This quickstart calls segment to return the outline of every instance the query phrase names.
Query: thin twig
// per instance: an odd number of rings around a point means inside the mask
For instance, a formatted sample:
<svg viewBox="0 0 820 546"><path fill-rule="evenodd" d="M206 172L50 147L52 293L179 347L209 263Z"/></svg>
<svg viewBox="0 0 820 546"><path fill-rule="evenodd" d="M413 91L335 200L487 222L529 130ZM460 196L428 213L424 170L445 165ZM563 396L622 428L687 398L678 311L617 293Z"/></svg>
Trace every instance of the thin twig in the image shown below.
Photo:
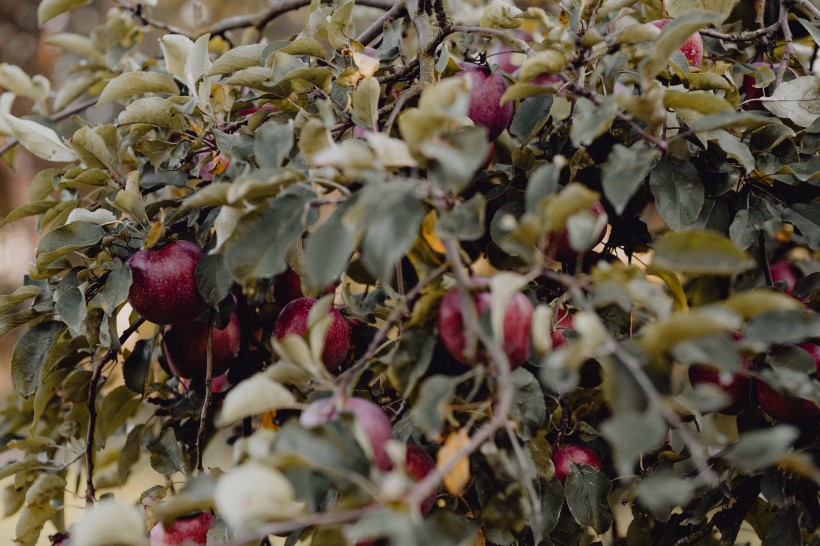
<svg viewBox="0 0 820 546"><path fill-rule="evenodd" d="M68 107L48 117L49 122L59 122L87 109L97 104L99 97L95 97ZM16 139L8 139L0 148L0 155L2 155L14 146L20 142Z"/></svg>
<svg viewBox="0 0 820 546"><path fill-rule="evenodd" d="M190 34L185 30L181 28L161 21L155 20L147 16L144 11L144 7L140 5L133 5L123 0L114 0L115 5L124 11L128 11L144 25L150 26L174 34L179 34L191 38Z"/></svg>
<svg viewBox="0 0 820 546"><path fill-rule="evenodd" d="M374 22L357 37L357 41L362 44L367 45L371 43L375 38L383 32L385 22L401 17L406 13L406 9L404 0L398 0L393 6L378 19Z"/></svg>
<svg viewBox="0 0 820 546"><path fill-rule="evenodd" d="M454 32L473 33L495 36L515 45L521 50L529 55L532 53L532 49L527 42L523 40L510 35L508 32L498 29L470 26L461 26L457 25L451 27Z"/></svg>
<svg viewBox="0 0 820 546"><path fill-rule="evenodd" d="M809 0L794 0L794 4L806 10L816 20L820 20L820 8L816 6Z"/></svg>
<svg viewBox="0 0 820 546"><path fill-rule="evenodd" d="M759 28L763 28L765 24L765 13L767 2L766 0L757 0L756 7L756 12L755 23Z"/></svg>
<svg viewBox="0 0 820 546"><path fill-rule="evenodd" d="M527 463L527 460L515 434L512 429L509 423L506 430L515 454L521 468L522 477L527 491L530 498L534 527L541 527L543 516L541 510L541 505L540 500L534 486L534 482L538 478L530 472L530 467Z"/></svg>
<svg viewBox="0 0 820 546"><path fill-rule="evenodd" d="M760 264L762 267L767 286L772 287L774 286L774 282L771 271L765 244L765 233L761 230L758 240L758 248Z"/></svg>
<svg viewBox="0 0 820 546"><path fill-rule="evenodd" d="M773 88L777 88L782 82L791 59L795 55L795 50L792 33L788 23L789 9L792 4L783 0L780 6L779 21L781 25L784 42L784 52L779 64Z"/></svg>
<svg viewBox="0 0 820 546"><path fill-rule="evenodd" d="M104 367L107 363L116 358L117 353L114 349L109 349L94 369L89 385L87 404L89 414L88 427L86 438L85 454L86 470L86 492L85 497L87 506L93 505L96 501L95 487L93 482L94 462L94 443L97 414L96 407L97 387ZM120 346L145 322L144 318L139 318L123 332L119 339Z"/></svg>
<svg viewBox="0 0 820 546"><path fill-rule="evenodd" d="M213 353L212 340L213 342L213 331L215 315L214 309L212 307L209 314L208 328L206 339L206 362L205 389L204 398L199 418L199 425L196 444L196 468L199 472L204 470L203 463L203 458L206 430L208 412L212 401Z"/></svg>
<svg viewBox="0 0 820 546"><path fill-rule="evenodd" d="M781 23L778 21L768 26L752 31L747 31L732 33L724 33L709 29L703 29L698 32L703 36L706 36L717 39L733 42L748 42L757 40L764 37L769 37L777 33L781 27Z"/></svg>

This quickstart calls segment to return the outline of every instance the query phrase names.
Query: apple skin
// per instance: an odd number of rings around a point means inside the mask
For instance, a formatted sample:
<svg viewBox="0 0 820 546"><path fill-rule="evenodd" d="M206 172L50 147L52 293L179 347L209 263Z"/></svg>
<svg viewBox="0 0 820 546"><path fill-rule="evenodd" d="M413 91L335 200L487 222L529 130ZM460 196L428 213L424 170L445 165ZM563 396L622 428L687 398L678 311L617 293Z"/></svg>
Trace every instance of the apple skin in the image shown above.
<svg viewBox="0 0 820 546"><path fill-rule="evenodd" d="M507 81L501 74L492 72L488 69L478 66L464 63L460 65L464 70L457 76L468 78L471 82L471 88L468 112L468 117L477 125L487 128L489 141L495 140L507 127L513 118L514 106L512 101L500 106L500 99L508 87Z"/></svg>
<svg viewBox="0 0 820 546"><path fill-rule="evenodd" d="M195 272L197 265L203 254L203 250L193 243L181 240L166 245L158 249L141 250L132 255L127 262L132 272L132 282L129 292L128 301L139 315L149 321L158 324L166 324L190 321L206 310L208 306L197 290Z"/></svg>
<svg viewBox="0 0 820 546"><path fill-rule="evenodd" d="M574 329L573 316L566 309L562 308L558 311L554 329L550 331L553 350L560 347L567 343L567 340L563 333L565 329Z"/></svg>
<svg viewBox="0 0 820 546"><path fill-rule="evenodd" d="M816 423L820 418L820 408L813 402L809 400L785 395L777 391L761 380L756 380L756 386L758 403L770 416L779 421L795 424L801 424Z"/></svg>
<svg viewBox="0 0 820 546"><path fill-rule="evenodd" d="M553 452L552 459L555 469L555 475L563 485L571 469L574 464L583 464L591 466L599 470L603 470L603 465L597 454L592 450L583 446L571 444L565 444L555 448Z"/></svg>
<svg viewBox="0 0 820 546"><path fill-rule="evenodd" d="M412 445L408 445L406 451L406 466L409 476L418 482L427 476L436 466L435 462L429 454L423 449L417 446ZM428 514L434 505L436 497L435 491L427 498L422 503L420 508L422 515Z"/></svg>
<svg viewBox="0 0 820 546"><path fill-rule="evenodd" d="M545 247L545 254L553 256L556 260L564 262L576 259L578 254L571 246L569 240L569 232L566 226L560 232L549 234ZM597 218L606 212L600 201L596 201L587 210ZM593 247L600 243L605 235L606 231L604 228L599 235Z"/></svg>
<svg viewBox="0 0 820 546"><path fill-rule="evenodd" d="M283 306L296 299L304 297L301 285L301 280L297 273L291 269L289 269L277 277L272 288L275 302Z"/></svg>
<svg viewBox="0 0 820 546"><path fill-rule="evenodd" d="M695 32L681 45L679 49L685 56L691 66L700 67L703 59L704 47L703 41L699 33ZM662 19L660 20L651 21L651 24L661 29L662 29L671 21L668 19Z"/></svg>
<svg viewBox="0 0 820 546"><path fill-rule="evenodd" d="M503 349L509 360L511 369L516 369L530 357L530 333L531 321L534 309L528 298L521 293L516 293L507 301L504 317L504 336ZM466 342L463 317L458 289L453 287L444 297L439 305L437 323L440 336L447 351L459 362L469 364L464 357ZM490 310L491 305L491 294L487 292L477 292L472 294L479 315ZM489 360L485 350L479 346L474 359L478 363L487 364Z"/></svg>
<svg viewBox="0 0 820 546"><path fill-rule="evenodd" d="M735 415L743 408L745 396L749 391L749 378L743 373L734 373L727 383L722 373L716 368L708 365L693 364L689 366L688 373L690 382L693 386L704 384L710 384L720 388L727 398L727 405L717 412L729 415Z"/></svg>
<svg viewBox="0 0 820 546"><path fill-rule="evenodd" d="M208 530L214 526L215 517L210 512L204 512L197 515L177 519L169 526L165 526L162 522L156 524L150 532L149 537L151 546L205 546Z"/></svg>
<svg viewBox="0 0 820 546"><path fill-rule="evenodd" d="M338 419L340 411L354 414L358 420L370 444L376 467L386 472L392 468L392 463L385 449L385 443L393 438L392 424L381 408L376 404L360 398L352 397L344 399L339 408L339 400L335 398L326 398L310 403L301 414L299 420L301 425L308 428L313 428Z"/></svg>
<svg viewBox="0 0 820 546"><path fill-rule="evenodd" d="M787 260L784 259L770 265L770 270L773 282L785 281L787 285L784 293L794 298L793 293L794 287L797 282L802 276L801 272ZM810 297L806 297L798 300L804 303L810 301Z"/></svg>
<svg viewBox="0 0 820 546"><path fill-rule="evenodd" d="M196 321L186 321L165 326L163 330L162 348L172 372L179 377L190 379L195 377L204 378L206 373L208 323ZM233 313L225 329L212 328L212 352L213 360L212 377L217 377L225 373L240 350L241 331L237 315Z"/></svg>
<svg viewBox="0 0 820 546"><path fill-rule="evenodd" d="M222 374L212 378L211 389L212 393L217 393L225 391L230 387L230 383L227 378L227 374ZM190 379L183 378L181 382L185 389L190 389L191 385Z"/></svg>
<svg viewBox="0 0 820 546"><path fill-rule="evenodd" d="M331 371L337 369L344 361L351 348L351 341L352 329L350 324L337 309L330 307L327 311L333 318L326 334L325 345L322 354L322 361L326 368ZM292 334L304 336L307 331L308 314L313 306L318 300L304 297L293 300L283 308L276 320L273 332L276 339L281 340L286 336Z"/></svg>

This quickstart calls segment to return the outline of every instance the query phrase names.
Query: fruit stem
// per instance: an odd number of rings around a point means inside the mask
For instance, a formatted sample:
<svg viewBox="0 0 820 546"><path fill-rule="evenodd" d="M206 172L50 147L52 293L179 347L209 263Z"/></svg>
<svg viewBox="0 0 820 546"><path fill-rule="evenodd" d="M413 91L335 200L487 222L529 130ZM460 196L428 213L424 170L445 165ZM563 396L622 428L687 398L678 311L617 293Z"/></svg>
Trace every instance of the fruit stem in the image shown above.
<svg viewBox="0 0 820 546"><path fill-rule="evenodd" d="M196 444L196 470L203 471L203 456L208 412L212 401L212 393L211 389L213 373L213 359L212 334L215 316L214 309L210 308L206 341L206 365L205 388L204 398L199 419L199 426Z"/></svg>
<svg viewBox="0 0 820 546"><path fill-rule="evenodd" d="M763 231L760 232L758 240L758 247L760 264L762 268L767 286L773 287L774 283L766 250L765 241L765 235Z"/></svg>

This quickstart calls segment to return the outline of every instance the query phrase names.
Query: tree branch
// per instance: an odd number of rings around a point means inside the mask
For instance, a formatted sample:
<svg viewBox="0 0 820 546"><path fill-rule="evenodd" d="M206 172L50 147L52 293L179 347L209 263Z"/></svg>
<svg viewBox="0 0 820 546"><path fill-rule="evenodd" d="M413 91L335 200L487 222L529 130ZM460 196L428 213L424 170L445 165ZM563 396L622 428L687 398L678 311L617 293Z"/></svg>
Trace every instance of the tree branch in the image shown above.
<svg viewBox="0 0 820 546"><path fill-rule="evenodd" d="M457 25L452 27L452 30L456 32L469 33L474 33L488 35L500 38L518 47L523 52L527 53L528 55L532 53L532 49L527 42L523 40L510 35L509 33L499 29L469 26L461 26Z"/></svg>
<svg viewBox="0 0 820 546"><path fill-rule="evenodd" d="M96 502L95 487L93 482L94 460L94 442L97 413L96 409L97 385L102 374L102 370L107 363L116 358L117 354L113 349L109 349L94 369L89 385L89 390L86 402L89 413L88 429L86 437L85 456L86 469L87 473L86 480L86 491L85 498L87 507L92 505ZM127 328L119 339L119 345L124 344L131 335L146 321L142 318L138 318L132 325Z"/></svg>
<svg viewBox="0 0 820 546"><path fill-rule="evenodd" d="M206 339L206 363L205 390L203 402L199 418L199 425L196 443L196 468L199 472L204 470L203 463L203 457L207 423L207 416L212 400L213 357L213 331L215 315L214 309L210 308L208 327Z"/></svg>
<svg viewBox="0 0 820 546"><path fill-rule="evenodd" d="M401 17L406 13L406 9L404 0L398 0L392 7L357 37L357 41L366 46L382 33L385 22Z"/></svg>
<svg viewBox="0 0 820 546"><path fill-rule="evenodd" d="M782 82L791 59L795 55L795 50L792 33L788 23L789 10L793 3L783 0L781 2L778 22L781 24L784 41L784 51L783 56L780 61L773 86L776 89Z"/></svg>
<svg viewBox="0 0 820 546"><path fill-rule="evenodd" d="M779 21L768 26L752 31L747 31L732 33L723 33L709 29L703 29L698 32L703 36L706 36L717 39L733 42L748 42L757 40L764 37L769 37L777 33L781 27L781 22Z"/></svg>

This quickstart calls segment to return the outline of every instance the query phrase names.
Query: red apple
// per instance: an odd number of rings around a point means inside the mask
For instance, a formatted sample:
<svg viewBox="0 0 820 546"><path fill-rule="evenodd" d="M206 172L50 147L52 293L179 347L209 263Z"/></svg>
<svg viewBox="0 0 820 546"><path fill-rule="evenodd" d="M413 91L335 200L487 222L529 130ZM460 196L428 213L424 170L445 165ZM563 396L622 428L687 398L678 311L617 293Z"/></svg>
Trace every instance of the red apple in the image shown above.
<svg viewBox="0 0 820 546"><path fill-rule="evenodd" d="M230 384L227 378L227 374L221 374L223 375L216 376L212 378L211 389L212 393L218 393L227 390ZM190 379L182 379L181 382L185 389L189 389L191 383Z"/></svg>
<svg viewBox="0 0 820 546"><path fill-rule="evenodd" d="M291 269L289 269L277 277L272 287L274 298L276 303L283 306L296 299L304 297L301 285L301 280L297 273Z"/></svg>
<svg viewBox="0 0 820 546"><path fill-rule="evenodd" d="M386 471L392 469L392 463L385 449L385 443L393 437L392 427L389 419L378 405L363 399L352 397L342 401L336 398L327 398L316 401L308 405L300 416L300 424L305 427L312 428L337 419L340 412L348 412L354 414L365 433L369 442L377 468Z"/></svg>
<svg viewBox="0 0 820 546"><path fill-rule="evenodd" d="M530 332L531 320L534 309L528 298L520 293L516 293L507 301L504 317L504 332L503 349L508 358L512 370L518 367L530 357ZM458 289L454 288L447 293L441 302L438 311L438 330L445 347L458 362L467 363L464 354L466 343L463 317ZM476 292L472 294L479 315L489 311L491 304L491 294L487 292ZM483 348L479 347L475 356L475 362L486 364L489 360Z"/></svg>
<svg viewBox="0 0 820 546"><path fill-rule="evenodd" d="M149 536L151 546L205 546L208 530L214 526L215 517L210 512L204 512L197 515L180 518L174 521L171 525L167 526L160 522L153 527Z"/></svg>
<svg viewBox="0 0 820 546"><path fill-rule="evenodd" d="M695 32L680 46L680 50L688 60L690 66L700 67L703 59L704 47L702 39L699 33ZM661 29L665 27L671 20L666 19L651 21L652 24Z"/></svg>
<svg viewBox="0 0 820 546"><path fill-rule="evenodd" d="M435 462L429 454L422 448L412 445L408 445L406 451L406 466L409 476L418 482L427 476L436 466ZM427 515L432 508L436 498L436 493L434 492L427 498L422 503L420 508L423 515Z"/></svg>
<svg viewBox="0 0 820 546"><path fill-rule="evenodd" d="M601 461L597 454L591 449L579 445L569 444L565 444L557 447L553 452L552 459L555 469L555 475L563 485L573 465L583 464L591 466L599 470L603 470L603 466Z"/></svg>
<svg viewBox="0 0 820 546"><path fill-rule="evenodd" d="M172 372L177 376L182 378L205 377L206 369L208 323L195 321L188 321L166 325L163 330L162 348ZM213 328L212 336L213 378L224 374L239 351L241 334L238 318L234 312L227 326L223 329Z"/></svg>
<svg viewBox="0 0 820 546"><path fill-rule="evenodd" d="M59 533L59 532L55 534L48 537L52 544L52 546L70 546L69 534L65 533Z"/></svg>
<svg viewBox="0 0 820 546"><path fill-rule="evenodd" d="M801 276L798 270L787 260L783 259L770 265L770 270L773 282L783 281L787 284L785 291L787 295L792 296L794 287L796 283Z"/></svg>
<svg viewBox="0 0 820 546"><path fill-rule="evenodd" d="M568 228L564 227L560 232L549 234L545 247L545 254L553 257L559 261L568 261L576 259L578 253L570 246ZM596 218L605 213L605 209L599 200L589 207L588 211L593 214ZM600 243L604 238L606 230L604 229L599 234L593 247Z"/></svg>
<svg viewBox="0 0 820 546"><path fill-rule="evenodd" d="M331 324L326 333L325 344L322 354L322 362L328 370L334 370L342 364L351 348L351 326L338 310L330 306L328 312L333 318ZM307 321L310 310L317 301L315 298L302 298L294 299L284 307L276 320L273 333L277 340L281 340L286 336L292 334L304 336L307 331Z"/></svg>
<svg viewBox="0 0 820 546"><path fill-rule="evenodd" d="M492 72L486 68L465 63L460 65L464 69L458 76L468 78L471 84L470 100L468 110L468 117L477 125L487 128L489 140L495 140L507 127L512 119L514 108L512 101L500 106L500 99L508 87L507 81L501 74Z"/></svg>
<svg viewBox="0 0 820 546"><path fill-rule="evenodd" d="M811 400L785 395L777 391L761 380L756 380L757 398L760 405L770 416L779 421L796 424L816 423L820 418L820 407Z"/></svg>
<svg viewBox="0 0 820 546"><path fill-rule="evenodd" d="M693 387L702 384L709 384L718 387L726 395L726 405L718 411L720 413L732 415L736 414L742 409L746 395L749 391L749 379L745 372L730 374L723 372L712 366L697 364L691 364L688 370L688 376Z"/></svg>
<svg viewBox="0 0 820 546"><path fill-rule="evenodd" d="M167 324L192 320L209 307L196 288L195 271L203 252L196 244L181 239L157 249L150 249L138 251L129 258L128 263L132 273L132 282L129 293L128 301L137 313L147 320L157 324Z"/></svg>

